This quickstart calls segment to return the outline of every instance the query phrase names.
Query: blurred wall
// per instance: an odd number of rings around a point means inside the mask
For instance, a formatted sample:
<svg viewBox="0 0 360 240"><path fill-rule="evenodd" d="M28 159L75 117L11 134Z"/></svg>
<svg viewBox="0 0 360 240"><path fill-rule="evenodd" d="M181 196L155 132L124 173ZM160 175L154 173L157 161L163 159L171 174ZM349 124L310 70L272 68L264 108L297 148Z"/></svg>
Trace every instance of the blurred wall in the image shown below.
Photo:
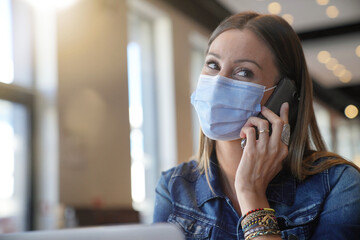
<svg viewBox="0 0 360 240"><path fill-rule="evenodd" d="M71 8L58 13L58 59L59 93L60 159L60 202L70 206L105 207L120 207L131 208L130 159L128 103L126 50L127 38L127 23L126 16L128 9L126 1L96 0L89 1L83 0ZM145 0L167 14L172 24L173 35L172 39L174 63L174 77L176 113L176 134L178 162L187 161L193 153L191 123L190 84L191 48L189 36L192 32L197 32L207 37L210 33L180 13L158 0Z"/></svg>
<svg viewBox="0 0 360 240"><path fill-rule="evenodd" d="M81 1L69 9L58 13L58 53L59 99L60 157L60 202L71 206L120 207L131 208L130 157L127 75L127 65L126 50L127 40L126 1L113 1L94 0L90 1Z"/></svg>

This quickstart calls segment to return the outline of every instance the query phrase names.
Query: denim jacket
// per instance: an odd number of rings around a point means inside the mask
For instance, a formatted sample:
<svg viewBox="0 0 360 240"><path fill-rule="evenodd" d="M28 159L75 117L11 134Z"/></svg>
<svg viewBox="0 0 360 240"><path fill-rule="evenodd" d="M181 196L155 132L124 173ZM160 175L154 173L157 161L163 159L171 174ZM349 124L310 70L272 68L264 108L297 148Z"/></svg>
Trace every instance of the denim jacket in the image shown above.
<svg viewBox="0 0 360 240"><path fill-rule="evenodd" d="M282 239L302 240L307 239L335 239L339 240L350 239L360 239L360 175L358 171L349 165L338 165L313 176L301 182L297 181L293 176L284 171L280 172L269 185L267 191L267 198L271 207L275 210L281 233ZM172 222L182 229L187 240L200 239L244 239L240 223L241 216L237 214L230 200L221 190L218 166L212 161L210 165L211 173L210 182L214 192L213 194L207 183L205 175L199 172L196 161L190 161L162 173L156 189L156 195L154 215L154 222Z"/></svg>

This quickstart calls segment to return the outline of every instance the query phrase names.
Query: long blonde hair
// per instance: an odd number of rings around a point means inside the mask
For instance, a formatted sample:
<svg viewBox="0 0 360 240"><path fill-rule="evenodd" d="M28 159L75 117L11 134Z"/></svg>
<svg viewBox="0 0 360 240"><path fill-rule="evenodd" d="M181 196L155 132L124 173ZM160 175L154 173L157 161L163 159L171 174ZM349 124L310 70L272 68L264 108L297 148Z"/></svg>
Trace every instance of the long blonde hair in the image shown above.
<svg viewBox="0 0 360 240"><path fill-rule="evenodd" d="M263 15L253 12L245 12L231 16L223 21L214 31L211 36L208 43L208 48L217 36L230 29L249 30L256 34L269 48L273 54L275 62L281 77L287 77L295 81L300 97L296 123L291 124L292 132L289 145L289 153L284 162L284 168L287 168L298 180L303 180L308 176L319 173L335 165L342 164L349 164L360 170L356 165L346 160L334 153L328 152L322 138L315 118L313 106L313 91L312 82L307 67L302 47L299 38L290 25L280 17L275 15ZM207 180L209 184L210 157L215 147L215 141L207 138L201 130L199 148L197 156L200 170L206 174ZM316 162L319 158L326 157L326 161Z"/></svg>

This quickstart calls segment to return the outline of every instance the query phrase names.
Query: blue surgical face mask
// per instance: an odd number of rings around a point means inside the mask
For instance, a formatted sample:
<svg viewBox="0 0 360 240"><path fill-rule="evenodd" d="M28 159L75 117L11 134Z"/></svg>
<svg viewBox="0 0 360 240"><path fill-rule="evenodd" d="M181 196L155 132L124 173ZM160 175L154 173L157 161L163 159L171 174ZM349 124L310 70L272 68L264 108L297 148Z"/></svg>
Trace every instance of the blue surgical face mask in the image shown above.
<svg viewBox="0 0 360 240"><path fill-rule="evenodd" d="M265 86L253 83L236 80L217 75L216 76L200 75L197 87L191 97L191 102L197 113L203 133L210 139L227 141L240 139L240 132L249 117L258 115L261 110L261 101L265 92L276 87L275 86L265 90Z"/></svg>

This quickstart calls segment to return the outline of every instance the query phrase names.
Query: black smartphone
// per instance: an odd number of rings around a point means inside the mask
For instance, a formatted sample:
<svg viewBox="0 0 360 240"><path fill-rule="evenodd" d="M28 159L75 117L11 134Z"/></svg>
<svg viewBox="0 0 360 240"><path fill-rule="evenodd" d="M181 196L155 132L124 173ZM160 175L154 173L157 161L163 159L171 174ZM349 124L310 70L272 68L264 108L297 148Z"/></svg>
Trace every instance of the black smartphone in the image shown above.
<svg viewBox="0 0 360 240"><path fill-rule="evenodd" d="M299 99L299 95L294 81L287 78L284 78L279 81L274 91L265 104L265 106L279 116L281 107L284 102L289 102L289 121L291 134L296 123ZM244 148L246 144L246 138L241 141L241 147ZM266 119L260 112L257 117L264 119ZM269 126L269 136L272 132L271 124ZM258 139L258 132L256 127L254 127L256 130L256 139Z"/></svg>
<svg viewBox="0 0 360 240"><path fill-rule="evenodd" d="M273 93L265 104L266 107L275 113L275 114L280 115L280 110L281 106L284 102L288 102L289 104L289 123L291 127L291 131L294 127L296 123L297 115L299 100L299 95L295 84L294 81L287 78L282 78L279 82ZM261 113L258 116L259 118L266 119ZM271 127L269 130L271 131Z"/></svg>

